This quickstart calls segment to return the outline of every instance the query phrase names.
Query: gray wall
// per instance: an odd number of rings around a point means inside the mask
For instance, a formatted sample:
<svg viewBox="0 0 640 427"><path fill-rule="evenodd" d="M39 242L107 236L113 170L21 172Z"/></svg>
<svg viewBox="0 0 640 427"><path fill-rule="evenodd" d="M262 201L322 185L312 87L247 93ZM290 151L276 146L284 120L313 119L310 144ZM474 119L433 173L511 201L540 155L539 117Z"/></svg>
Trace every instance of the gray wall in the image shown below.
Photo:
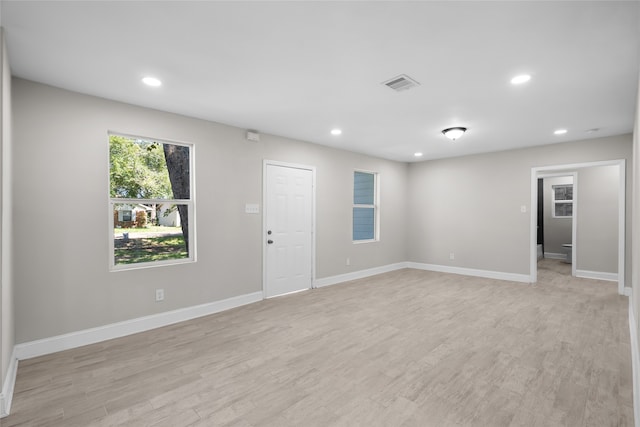
<svg viewBox="0 0 640 427"><path fill-rule="evenodd" d="M14 286L12 271L12 206L11 202L12 194L12 173L11 150L12 146L11 131L11 75L3 32L0 32L0 118L0 174L1 178L0 193L0 214L1 218L0 237L0 263L1 267L0 310L0 391L5 381L14 345L14 300L13 296Z"/></svg>
<svg viewBox="0 0 640 427"><path fill-rule="evenodd" d="M544 199L543 206L544 210L543 214L544 236L544 251L548 254L566 254L567 250L562 247L562 244L572 243L572 218L554 218L552 214L553 208L553 185L569 184L573 184L573 177L555 177L553 178L544 178L543 185L544 190L543 195Z"/></svg>
<svg viewBox="0 0 640 427"><path fill-rule="evenodd" d="M13 94L14 130L14 174L16 199L14 215L15 247L16 317L16 342L20 343L170 310L262 291L262 237L261 215L244 214L245 203L262 203L262 164L265 159L312 165L317 167L317 254L316 277L321 278L406 261L405 241L407 165L275 136L263 135L261 143L247 142L243 129L133 106L75 93L20 79L14 79ZM195 144L198 262L157 268L114 272L108 270L108 131ZM381 242L354 245L351 240L352 175L354 168L379 172L381 189ZM154 302L154 288L164 288L166 297L163 303ZM73 206L74 215L69 215L69 206Z"/></svg>
<svg viewBox="0 0 640 427"><path fill-rule="evenodd" d="M243 129L147 109L83 95L15 78L13 90L14 139L14 183L15 199L13 229L16 236L14 262L16 343L24 342L262 290L262 243L261 215L244 214L244 204L262 201L262 163L264 159L312 165L317 167L317 279L404 261L446 265L509 273L529 274L530 181L531 167L616 159L631 159L632 135L625 135L502 152L408 164L394 162L265 134L259 144L245 141ZM108 272L108 131L194 143L196 151L197 263L119 272ZM381 242L354 245L351 241L352 172L355 168L380 172L381 196ZM154 303L154 288L165 288L166 301ZM75 205L82 215L68 215L65 206ZM630 278L630 251L627 247L627 278ZM455 252L455 260L449 260L449 252ZM626 164L629 178L633 168Z"/></svg>
<svg viewBox="0 0 640 427"><path fill-rule="evenodd" d="M619 222L618 207L619 168L615 166L598 166L578 170L578 186L577 199L578 203L577 222L577 252L576 269L598 272L618 273L618 226Z"/></svg>
<svg viewBox="0 0 640 427"><path fill-rule="evenodd" d="M537 167L619 159L627 159L627 196L631 201L632 135L616 136L493 153L413 163L409 166L408 223L412 226L408 236L408 260L414 262L529 275L530 259L530 214L531 168ZM627 203L627 216L626 281L631 277L630 228L631 208ZM455 252L455 260L449 260L449 252ZM521 213L521 205L526 205L527 213Z"/></svg>

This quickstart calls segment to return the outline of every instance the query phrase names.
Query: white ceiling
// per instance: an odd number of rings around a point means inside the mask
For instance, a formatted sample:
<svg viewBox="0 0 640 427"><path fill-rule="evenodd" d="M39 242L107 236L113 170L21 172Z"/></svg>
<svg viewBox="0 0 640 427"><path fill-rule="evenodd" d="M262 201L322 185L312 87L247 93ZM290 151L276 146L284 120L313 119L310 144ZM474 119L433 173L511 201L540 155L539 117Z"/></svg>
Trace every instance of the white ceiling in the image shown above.
<svg viewBox="0 0 640 427"><path fill-rule="evenodd" d="M84 93L260 131L402 161L416 161L413 152L424 152L423 160L628 133L632 131L639 72L640 30L640 1L554 1L464 2L460 1L248 2L199 2L173 1L114 2L3 1L0 8L13 75ZM411 90L397 93L380 83L403 73L422 84ZM439 131L450 126L467 126L468 133L452 144ZM509 84L511 76L528 72L532 81L519 87ZM161 88L148 88L139 81L148 74L163 80ZM563 137L552 134L559 127L569 130ZM343 129L339 137L330 134L331 128Z"/></svg>

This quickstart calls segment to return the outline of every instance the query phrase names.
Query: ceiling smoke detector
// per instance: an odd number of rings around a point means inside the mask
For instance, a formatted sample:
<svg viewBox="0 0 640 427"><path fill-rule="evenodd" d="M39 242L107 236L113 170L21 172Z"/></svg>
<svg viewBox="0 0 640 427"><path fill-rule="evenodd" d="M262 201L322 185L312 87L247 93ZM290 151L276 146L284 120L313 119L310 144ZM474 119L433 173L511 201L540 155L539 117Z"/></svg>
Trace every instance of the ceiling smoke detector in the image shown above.
<svg viewBox="0 0 640 427"><path fill-rule="evenodd" d="M396 91L400 91L407 90L420 85L420 83L406 75L402 74L382 83L383 84Z"/></svg>

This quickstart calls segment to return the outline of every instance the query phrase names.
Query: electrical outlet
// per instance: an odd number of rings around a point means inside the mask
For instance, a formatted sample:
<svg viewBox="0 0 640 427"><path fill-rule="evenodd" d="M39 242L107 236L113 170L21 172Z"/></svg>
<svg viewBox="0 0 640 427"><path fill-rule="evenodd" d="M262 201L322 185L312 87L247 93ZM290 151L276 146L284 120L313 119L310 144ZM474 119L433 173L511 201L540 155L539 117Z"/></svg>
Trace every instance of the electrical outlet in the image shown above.
<svg viewBox="0 0 640 427"><path fill-rule="evenodd" d="M454 260L455 259L455 255L454 252L451 252L449 255L450 260Z"/></svg>
<svg viewBox="0 0 640 427"><path fill-rule="evenodd" d="M165 297L164 293L164 289L156 289L156 302L163 301Z"/></svg>

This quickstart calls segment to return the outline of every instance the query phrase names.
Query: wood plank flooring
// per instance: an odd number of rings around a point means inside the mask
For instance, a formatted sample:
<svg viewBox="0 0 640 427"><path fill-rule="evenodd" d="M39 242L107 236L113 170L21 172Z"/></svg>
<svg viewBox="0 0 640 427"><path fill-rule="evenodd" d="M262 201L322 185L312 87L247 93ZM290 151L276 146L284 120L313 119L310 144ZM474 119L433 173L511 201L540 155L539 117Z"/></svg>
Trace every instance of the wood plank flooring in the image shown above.
<svg viewBox="0 0 640 427"><path fill-rule="evenodd" d="M565 271L569 266L547 259L539 265L539 283L533 286L508 282L407 269L347 283L264 301L218 314L111 341L20 362L11 415L0 421L1 426L352 426L633 426L632 389L627 297L617 296L615 283L572 278Z"/></svg>

